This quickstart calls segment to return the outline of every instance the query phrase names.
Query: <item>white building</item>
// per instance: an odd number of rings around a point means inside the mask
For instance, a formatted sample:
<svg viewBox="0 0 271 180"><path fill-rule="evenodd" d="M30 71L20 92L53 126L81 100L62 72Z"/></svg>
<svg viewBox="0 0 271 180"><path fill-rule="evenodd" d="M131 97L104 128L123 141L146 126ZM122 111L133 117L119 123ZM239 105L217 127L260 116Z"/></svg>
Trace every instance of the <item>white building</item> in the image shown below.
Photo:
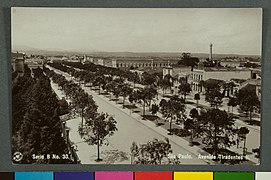
<svg viewBox="0 0 271 180"><path fill-rule="evenodd" d="M203 88L201 84L202 81L205 81L209 79L213 79L222 80L226 82L228 82L232 79L240 79L247 80L251 78L251 70L247 69L240 69L230 68L232 69L226 68L206 68L202 69L194 69L191 73L189 77L189 81L188 81L191 85L192 91L199 91L199 92L203 91Z"/></svg>
<svg viewBox="0 0 271 180"><path fill-rule="evenodd" d="M190 66L178 65L175 64L175 65L164 67L163 68L163 77L167 76L165 75L170 75L172 77L179 79L181 77L185 77L190 75L192 71L191 72L191 68Z"/></svg>
<svg viewBox="0 0 271 180"><path fill-rule="evenodd" d="M228 59L226 60L222 60L220 61L220 65L224 67L236 67L236 68L240 66L241 66L241 62L236 59Z"/></svg>

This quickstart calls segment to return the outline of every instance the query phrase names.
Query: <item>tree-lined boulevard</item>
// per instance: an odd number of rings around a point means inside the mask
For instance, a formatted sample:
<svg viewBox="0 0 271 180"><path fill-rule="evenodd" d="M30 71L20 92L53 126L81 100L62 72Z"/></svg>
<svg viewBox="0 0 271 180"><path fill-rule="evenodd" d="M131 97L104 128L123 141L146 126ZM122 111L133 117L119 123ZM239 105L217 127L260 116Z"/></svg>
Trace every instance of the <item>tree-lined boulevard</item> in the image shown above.
<svg viewBox="0 0 271 180"><path fill-rule="evenodd" d="M141 143L145 143L149 140L155 138L164 140L163 139L168 136L166 131L164 129L155 127L153 123L146 121L141 121L140 115L132 114L131 117L129 110L125 110L121 109L121 106L116 105L115 102L109 101L99 96L96 92L91 91L86 87L86 92L92 95L94 100L97 104L99 106L98 111L102 112L106 112L110 114L114 114L114 118L117 120L117 124L118 130L113 137L108 138L109 146L107 147L101 147L101 150L104 151L108 150L115 151L125 152L126 160L119 163L130 163L131 159L130 152L130 147L133 142ZM81 154L82 164L90 163L90 158L95 155L91 154L95 152L94 148L90 146L86 146L86 144L82 143L83 139L77 137L80 137L77 131L80 121L77 117L77 120L73 119L67 122L67 126L72 129L70 136L74 142L79 142L76 149L80 149L80 145L83 152L78 151L79 158ZM189 144L184 141L177 142L179 141L175 140L179 138L173 138L173 140L171 141L173 152L184 155L190 154L194 159L181 159L182 163L187 164L205 164L208 162L197 159L197 153L199 153L197 148L191 152L182 147L181 142L185 142L184 144ZM56 70L56 72L63 74L67 79L70 79L70 76ZM56 86L53 86L57 93L61 98L61 91L57 90ZM176 145L175 141L178 143Z"/></svg>
<svg viewBox="0 0 271 180"><path fill-rule="evenodd" d="M131 156L131 145L133 142L141 144L145 142L150 141L154 138L161 140L166 137L169 139L174 154L192 154L194 160L200 161L196 163L207 163L197 159L198 154L203 152L217 155L220 154L242 155L246 156L250 152L257 148L259 133L258 129L246 124L241 121L236 122L233 118L231 114L220 110L216 104L222 104L220 100L210 102L213 107L205 110L199 110L198 103L202 106L199 99L195 98L195 105L185 103L186 99L191 100L189 96L189 88L179 88L183 97L173 96L166 98L163 97L162 93L155 88L156 84L152 85L151 80L144 86L138 85L144 88L143 89L136 87L138 82L128 81L138 79L134 77L125 79L117 75L124 73L118 71L99 66L89 65L95 71L89 71L78 69L79 64L66 63L69 65L57 64L50 64L54 71L63 75L68 80L74 79L89 95L91 95L98 106L98 112L105 112L112 115L116 122L117 131L115 131L113 136L106 138L109 145L108 147L101 146L104 150L112 145L113 150L117 151L124 156L125 152L127 157ZM257 163L258 159L251 153L249 157L252 162ZM195 163L194 161L181 159L180 163ZM219 161L222 163L240 163L240 161ZM154 121L145 121L151 117L156 117ZM126 122L138 122L138 124L123 124ZM122 142L122 146L115 146L112 144ZM147 127L152 129L151 133L143 127ZM121 104L116 103L122 96ZM145 137L149 137L148 140L142 141ZM247 127L248 132L244 131L244 127ZM120 139L124 135L126 140ZM133 135L138 133L140 130L140 135ZM133 141L132 137L137 137ZM95 70L99 67L99 71ZM182 126L184 129L180 131ZM103 71L106 74L102 75ZM145 131L148 134L144 135ZM152 79L150 77L145 79ZM213 91L217 93L218 95L218 91Z"/></svg>

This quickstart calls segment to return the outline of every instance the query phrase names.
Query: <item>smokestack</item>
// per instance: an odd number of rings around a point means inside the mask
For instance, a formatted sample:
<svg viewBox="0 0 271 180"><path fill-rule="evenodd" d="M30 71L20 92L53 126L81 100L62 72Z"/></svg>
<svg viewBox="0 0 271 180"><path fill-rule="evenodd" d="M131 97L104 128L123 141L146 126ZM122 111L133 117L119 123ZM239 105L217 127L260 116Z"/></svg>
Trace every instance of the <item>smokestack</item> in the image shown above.
<svg viewBox="0 0 271 180"><path fill-rule="evenodd" d="M213 60L212 53L212 49L213 45L214 44L210 43L210 49L209 56L209 60L213 61L211 60Z"/></svg>

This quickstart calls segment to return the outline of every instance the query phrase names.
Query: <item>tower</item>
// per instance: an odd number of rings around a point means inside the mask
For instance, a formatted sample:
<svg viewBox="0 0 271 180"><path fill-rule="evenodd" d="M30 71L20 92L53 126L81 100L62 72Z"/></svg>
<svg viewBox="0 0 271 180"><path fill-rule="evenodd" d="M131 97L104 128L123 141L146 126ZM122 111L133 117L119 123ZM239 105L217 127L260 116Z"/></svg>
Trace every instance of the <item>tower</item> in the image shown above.
<svg viewBox="0 0 271 180"><path fill-rule="evenodd" d="M209 56L209 60L213 60L212 53L212 49L213 45L214 44L210 43L210 49Z"/></svg>

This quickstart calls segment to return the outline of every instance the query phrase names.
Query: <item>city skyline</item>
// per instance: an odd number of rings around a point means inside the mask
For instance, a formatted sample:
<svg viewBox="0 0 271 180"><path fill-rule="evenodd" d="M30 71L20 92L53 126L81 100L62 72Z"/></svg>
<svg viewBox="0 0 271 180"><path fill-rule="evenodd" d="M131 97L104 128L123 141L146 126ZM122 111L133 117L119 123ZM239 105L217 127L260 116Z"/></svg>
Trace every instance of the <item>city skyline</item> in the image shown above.
<svg viewBox="0 0 271 180"><path fill-rule="evenodd" d="M12 45L13 49L24 46L42 50L76 51L103 52L184 52L199 53L209 53L209 43L214 43L213 54L222 54L261 55L262 13L262 9L192 9L97 9L91 8L87 9L71 8L12 8Z"/></svg>

